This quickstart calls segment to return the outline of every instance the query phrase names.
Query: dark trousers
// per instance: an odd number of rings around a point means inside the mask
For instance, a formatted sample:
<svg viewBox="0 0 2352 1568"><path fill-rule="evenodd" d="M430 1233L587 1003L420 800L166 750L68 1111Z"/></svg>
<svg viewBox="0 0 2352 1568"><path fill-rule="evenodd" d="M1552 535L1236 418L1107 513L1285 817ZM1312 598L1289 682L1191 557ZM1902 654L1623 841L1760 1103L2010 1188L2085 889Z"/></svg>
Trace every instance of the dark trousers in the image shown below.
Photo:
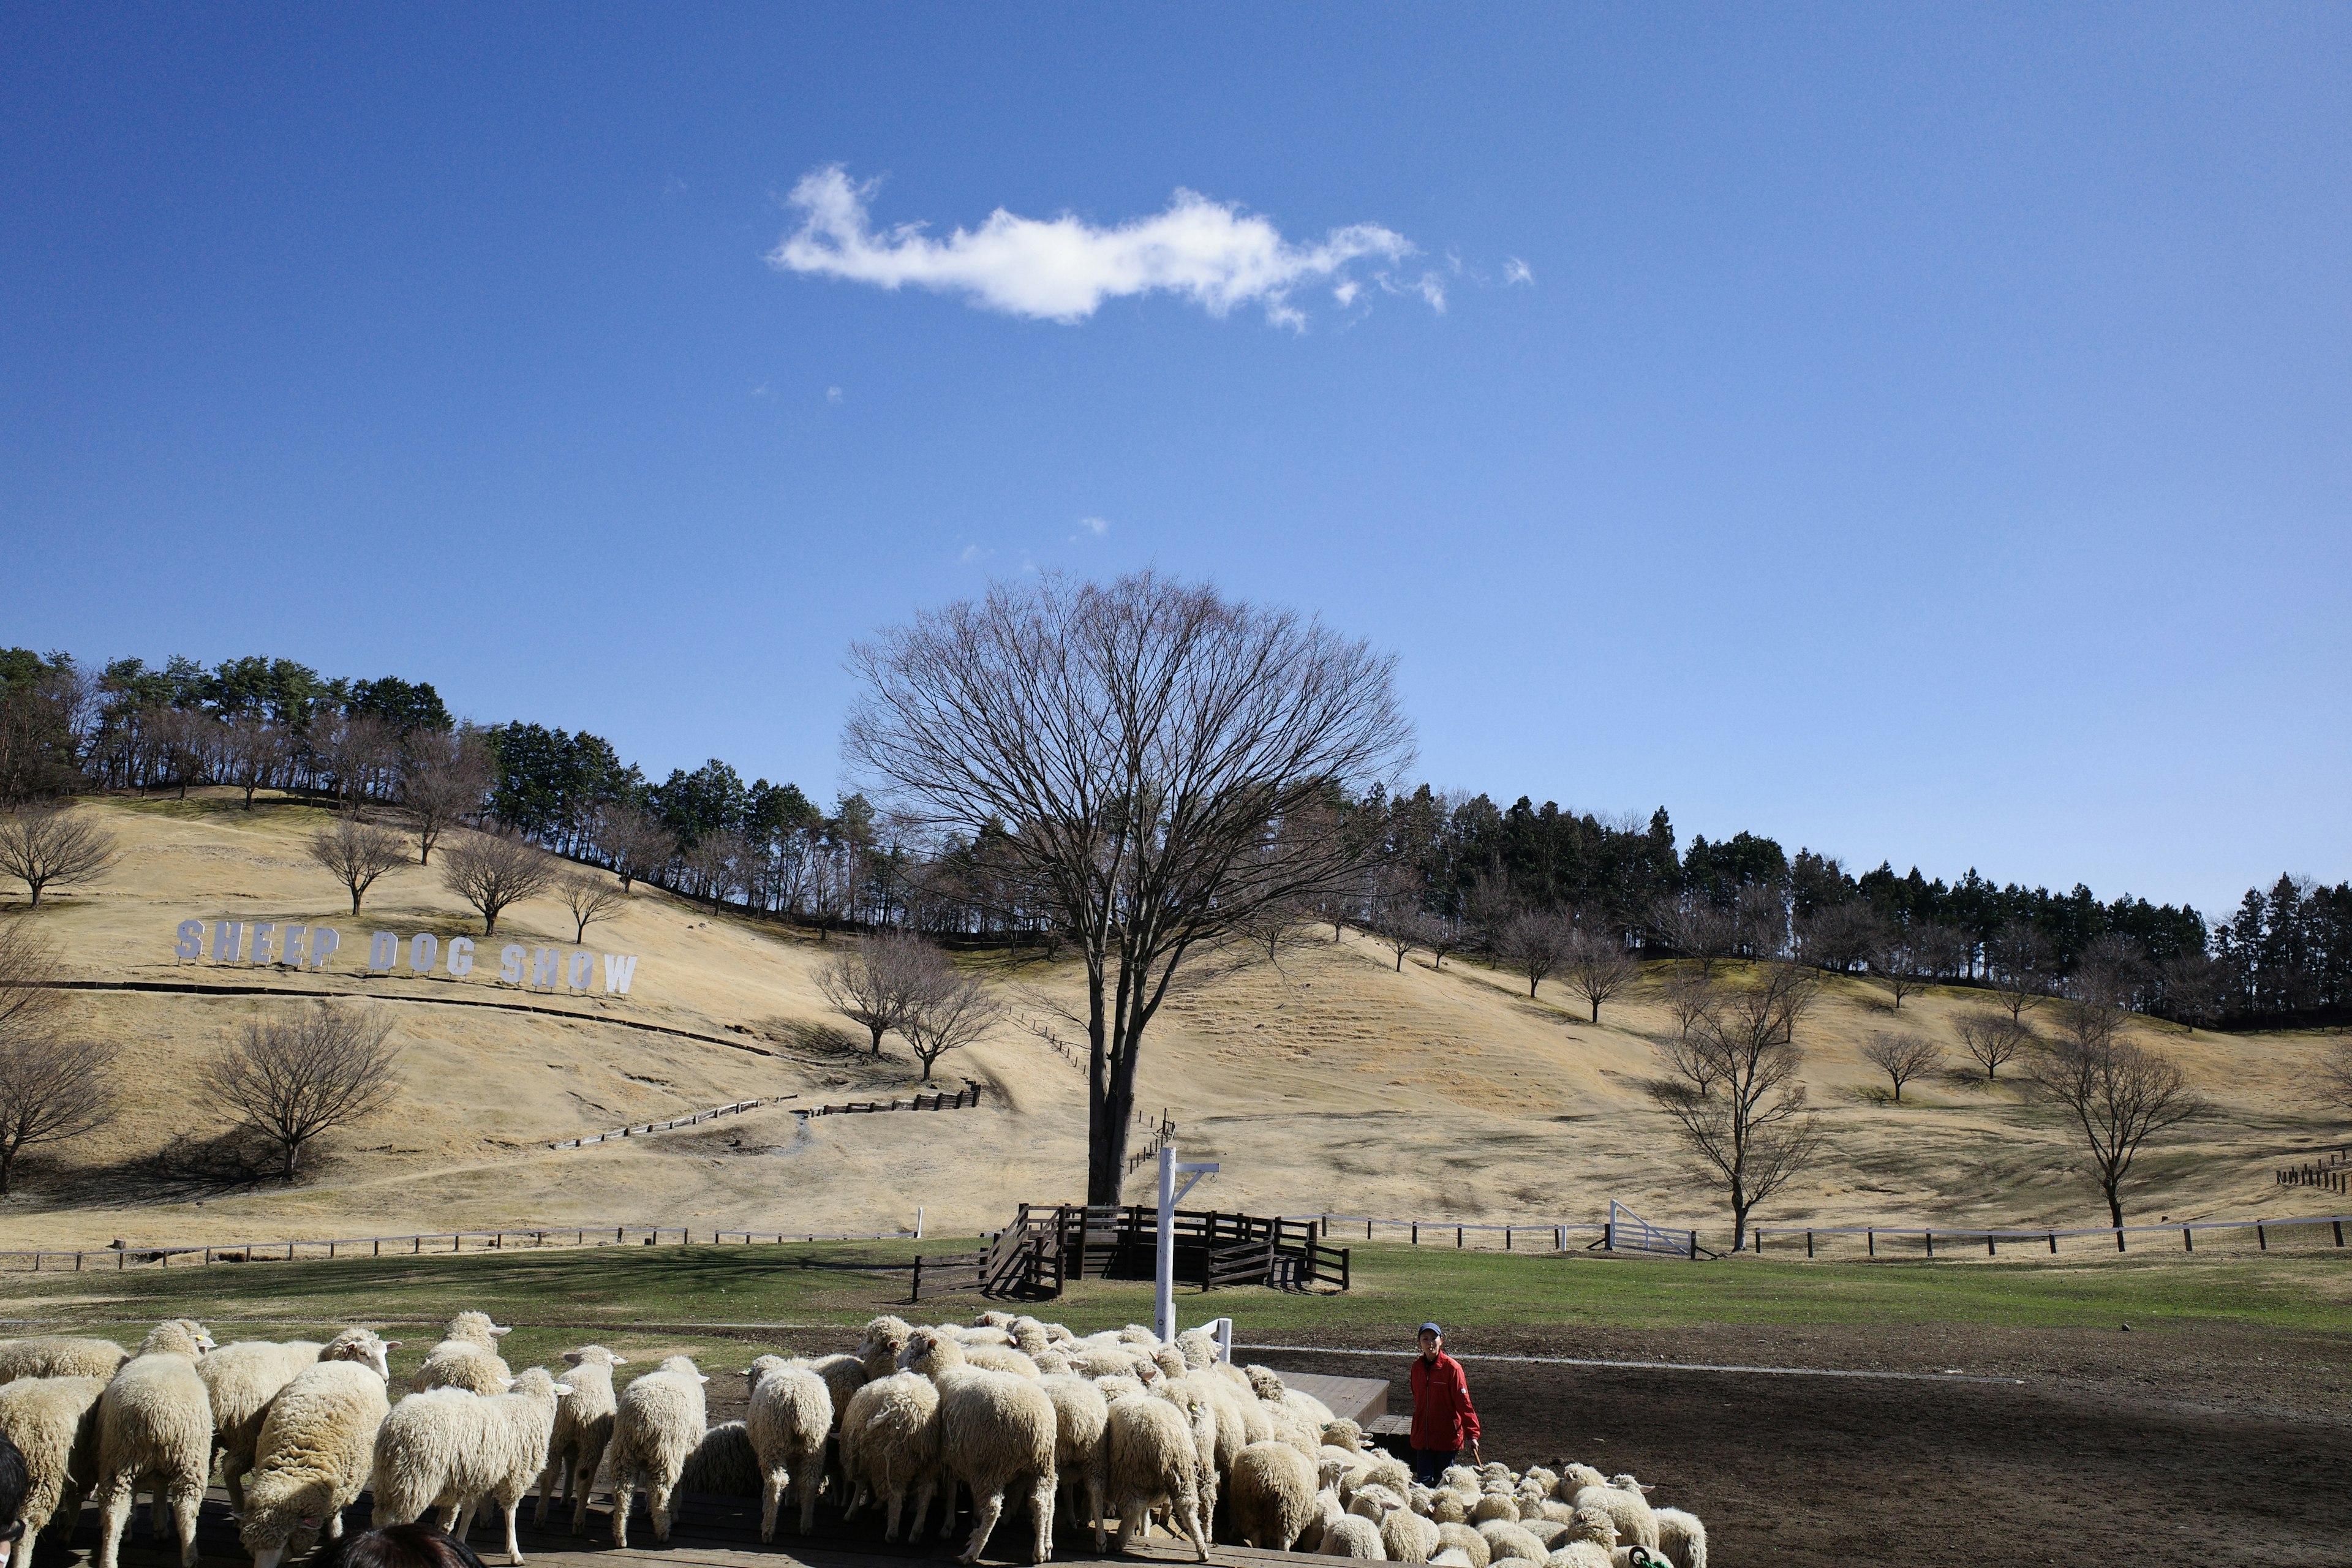
<svg viewBox="0 0 2352 1568"><path fill-rule="evenodd" d="M1424 1484L1434 1483L1440 1477L1444 1469L1454 1464L1459 1454L1459 1449L1435 1450L1414 1447L1410 1450L1412 1468L1415 1479Z"/></svg>

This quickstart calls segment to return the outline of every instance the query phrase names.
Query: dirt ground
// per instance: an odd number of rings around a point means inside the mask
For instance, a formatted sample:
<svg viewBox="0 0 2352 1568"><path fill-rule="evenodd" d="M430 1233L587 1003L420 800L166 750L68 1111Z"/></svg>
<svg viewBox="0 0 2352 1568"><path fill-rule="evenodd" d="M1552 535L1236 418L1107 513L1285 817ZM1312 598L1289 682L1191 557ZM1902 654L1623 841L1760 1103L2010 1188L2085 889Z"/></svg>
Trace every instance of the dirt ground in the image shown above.
<svg viewBox="0 0 2352 1568"><path fill-rule="evenodd" d="M1463 1354L1485 1428L1486 1455L1519 1467L1549 1455L1573 1458L1654 1485L1654 1502L1687 1508L1708 1524L1712 1562L1727 1568L1849 1568L1860 1563L1958 1568L1999 1563L2352 1564L2352 1493L2343 1466L2352 1417L2352 1340L2207 1331L2191 1337L2147 1332L1902 1327L1863 1329L1718 1329L1610 1334L1525 1331L1448 1345ZM1561 1366L1475 1359L1482 1353L1961 1373L1935 1381ZM1409 1412L1405 1356L1265 1350L1243 1353L1278 1368L1392 1380L1394 1412Z"/></svg>

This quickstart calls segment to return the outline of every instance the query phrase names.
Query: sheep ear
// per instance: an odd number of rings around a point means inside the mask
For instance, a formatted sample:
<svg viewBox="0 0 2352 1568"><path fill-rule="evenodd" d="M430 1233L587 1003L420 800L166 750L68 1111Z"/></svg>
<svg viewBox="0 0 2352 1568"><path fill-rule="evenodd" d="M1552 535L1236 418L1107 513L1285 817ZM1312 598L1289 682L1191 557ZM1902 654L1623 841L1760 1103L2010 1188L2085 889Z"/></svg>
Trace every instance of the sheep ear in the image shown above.
<svg viewBox="0 0 2352 1568"><path fill-rule="evenodd" d="M613 1365L626 1364L629 1359L625 1356L614 1353L610 1358Z"/></svg>
<svg viewBox="0 0 2352 1568"><path fill-rule="evenodd" d="M553 1393L555 1397L560 1398L570 1395L575 1392L570 1385L559 1383L553 1385Z"/></svg>
<svg viewBox="0 0 2352 1568"><path fill-rule="evenodd" d="M568 1351L562 1353L562 1359L569 1364L574 1366L581 1364L583 1355L577 1351Z"/></svg>
<svg viewBox="0 0 2352 1568"><path fill-rule="evenodd" d="M381 1342L386 1351L401 1348L404 1342L397 1340Z"/></svg>
<svg viewBox="0 0 2352 1568"><path fill-rule="evenodd" d="M492 1325L489 1331L495 1336L505 1336L512 1331L511 1326L501 1326Z"/></svg>
<svg viewBox="0 0 2352 1568"><path fill-rule="evenodd" d="M698 1383L707 1384L711 1380L708 1374L697 1373Z"/></svg>

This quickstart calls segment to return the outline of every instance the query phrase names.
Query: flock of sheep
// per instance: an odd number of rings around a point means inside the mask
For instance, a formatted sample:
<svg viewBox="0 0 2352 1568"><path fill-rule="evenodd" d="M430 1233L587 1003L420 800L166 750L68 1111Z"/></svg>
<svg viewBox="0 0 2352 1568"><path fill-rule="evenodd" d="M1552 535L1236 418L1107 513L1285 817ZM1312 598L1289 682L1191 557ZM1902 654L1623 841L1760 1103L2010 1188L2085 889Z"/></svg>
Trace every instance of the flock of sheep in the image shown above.
<svg viewBox="0 0 2352 1568"><path fill-rule="evenodd" d="M1269 1368L1231 1366L1204 1330L1163 1343L1139 1326L1086 1336L1027 1317L984 1311L974 1324L919 1327L887 1315L866 1323L855 1353L754 1359L746 1419L709 1426L703 1372L677 1356L614 1389L622 1357L596 1344L566 1352L567 1370L511 1372L496 1349L506 1330L471 1310L455 1318L396 1405L388 1396L390 1342L352 1328L322 1343L249 1342L220 1347L191 1319L159 1323L134 1356L107 1340L56 1337L0 1341L0 1429L26 1456L27 1535L79 1517L85 1493L97 1499L102 1526L96 1568L114 1568L136 1488L173 1510L184 1568L194 1568L196 1514L215 1459L256 1568L341 1535L341 1510L372 1489L376 1526L411 1522L432 1510L461 1539L485 1501L503 1511L509 1563L521 1564L516 1513L535 1486L542 1525L559 1495L583 1535L590 1491L609 1467L614 1543L625 1546L635 1494L645 1492L656 1538L667 1541L679 1493L759 1495L766 1542L788 1499L807 1534L822 1495L847 1519L878 1506L886 1541L919 1542L936 1500L944 1537L967 1490L973 1521L960 1563L976 1562L1008 1506L1027 1510L1029 1561L1048 1559L1056 1513L1103 1549L1111 1519L1126 1548L1157 1524L1181 1533L1205 1562L1213 1527L1252 1547L1478 1568L1706 1568L1706 1531L1690 1513L1651 1506L1638 1482L1565 1461L1516 1472L1499 1464L1449 1468L1433 1487Z"/></svg>

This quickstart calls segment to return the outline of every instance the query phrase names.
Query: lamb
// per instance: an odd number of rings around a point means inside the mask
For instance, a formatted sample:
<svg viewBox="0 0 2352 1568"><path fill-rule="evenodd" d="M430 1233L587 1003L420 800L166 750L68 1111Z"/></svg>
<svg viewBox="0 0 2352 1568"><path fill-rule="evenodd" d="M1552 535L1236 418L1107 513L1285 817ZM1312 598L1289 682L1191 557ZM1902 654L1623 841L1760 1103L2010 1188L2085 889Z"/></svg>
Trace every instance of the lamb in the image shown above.
<svg viewBox="0 0 2352 1568"><path fill-rule="evenodd" d="M98 1484L101 1525L99 1568L115 1568L136 1481L147 1479L172 1507L181 1544L182 1568L194 1568L196 1558L194 1526L209 1469L213 1427L209 1402L194 1363L215 1342L194 1320L175 1319L158 1323L134 1355L115 1374L100 1398Z"/></svg>
<svg viewBox="0 0 2352 1568"><path fill-rule="evenodd" d="M98 1458L97 1406L108 1380L94 1376L26 1376L0 1386L0 1432L19 1449L26 1470L26 1488L15 1516L25 1521L27 1562L36 1538L55 1519L69 1531L93 1479Z"/></svg>
<svg viewBox="0 0 2352 1568"><path fill-rule="evenodd" d="M860 1357L851 1354L837 1353L810 1358L808 1367L825 1382L835 1412L835 1430L838 1432L840 1419L853 1395L868 1380L865 1365Z"/></svg>
<svg viewBox="0 0 2352 1568"><path fill-rule="evenodd" d="M827 1438L835 1422L831 1394L824 1379L804 1363L788 1363L761 1372L752 1384L745 1426L760 1462L763 1481L761 1538L765 1544L773 1542L779 1508L788 1486L797 1485L800 1511L798 1533L812 1533Z"/></svg>
<svg viewBox="0 0 2352 1568"><path fill-rule="evenodd" d="M1542 1543L1516 1521L1491 1520L1477 1525L1478 1531L1486 1538L1490 1549L1490 1562L1516 1557L1538 1563L1543 1563L1549 1554Z"/></svg>
<svg viewBox="0 0 2352 1568"><path fill-rule="evenodd" d="M1039 1385L1054 1405L1056 1423L1055 1469L1060 1495L1071 1516L1089 1521L1099 1540L1106 1506L1106 1437L1108 1405L1103 1393L1083 1379L1066 1374L1048 1374L1040 1379ZM1085 1489L1086 1511L1079 1512L1079 1488Z"/></svg>
<svg viewBox="0 0 2352 1568"><path fill-rule="evenodd" d="M1471 1560L1471 1568L1486 1568L1493 1556L1493 1550L1485 1537L1477 1530L1466 1523L1447 1521L1437 1524L1441 1551L1450 1550L1461 1552Z"/></svg>
<svg viewBox="0 0 2352 1568"><path fill-rule="evenodd" d="M395 1345L362 1330L341 1332L320 1350L316 1362L294 1374L272 1397L257 1433L238 1533L259 1568L276 1568L290 1550L307 1552L316 1521L324 1518L330 1538L341 1538L341 1510L355 1500L370 1478L376 1437L389 1409L387 1352Z"/></svg>
<svg viewBox="0 0 2352 1568"><path fill-rule="evenodd" d="M898 1370L898 1359L913 1330L904 1320L887 1314L871 1319L862 1331L857 1352L868 1380L872 1381L889 1376Z"/></svg>
<svg viewBox="0 0 2352 1568"><path fill-rule="evenodd" d="M411 1523L431 1507L442 1509L444 1528L464 1540L479 1499L494 1498L505 1515L507 1559L511 1565L523 1563L515 1530L520 1500L545 1466L558 1403L571 1393L542 1368L530 1368L515 1379L512 1391L486 1397L457 1387L442 1387L410 1394L391 1410L378 1432L373 1457L374 1525Z"/></svg>
<svg viewBox="0 0 2352 1568"><path fill-rule="evenodd" d="M1508 1494L1488 1492L1481 1495L1470 1508L1469 1520L1474 1525L1496 1521L1517 1522L1521 1516L1517 1500Z"/></svg>
<svg viewBox="0 0 2352 1568"><path fill-rule="evenodd" d="M1385 1561L1385 1550L1379 1527L1370 1521L1352 1514L1342 1514L1327 1520L1318 1551L1321 1554L1376 1561Z"/></svg>
<svg viewBox="0 0 2352 1568"><path fill-rule="evenodd" d="M0 1385L26 1378L77 1377L90 1376L107 1380L129 1359L129 1352L113 1342L102 1339L58 1336L38 1336L0 1341Z"/></svg>
<svg viewBox="0 0 2352 1568"><path fill-rule="evenodd" d="M655 1371L635 1378L618 1399L613 1437L614 1466L613 1543L625 1548L627 1521L636 1489L646 1489L656 1540L667 1543L673 1521L671 1500L684 1465L702 1438L706 1422L705 1385L709 1380L688 1356L665 1357Z"/></svg>
<svg viewBox="0 0 2352 1568"><path fill-rule="evenodd" d="M1107 1494L1121 1522L1121 1551L1132 1552L1151 1510L1165 1507L1204 1562L1208 1561L1208 1536L1199 1493L1198 1436L1184 1413L1171 1401L1148 1396L1121 1398L1109 1404L1105 1440ZM1102 1532L1098 1524L1097 1548L1100 1552Z"/></svg>
<svg viewBox="0 0 2352 1568"><path fill-rule="evenodd" d="M1042 1563L1049 1557L1053 1507L1056 1490L1055 1455L1056 1420L1053 1402L1035 1381L967 1364L962 1347L944 1333L926 1329L911 1335L902 1354L908 1369L929 1376L939 1387L940 1449L947 1471L971 1488L976 1510L972 1534L958 1562L977 1562L1003 1510L1007 1491L1025 1482L1035 1525L1030 1562Z"/></svg>
<svg viewBox="0 0 2352 1568"><path fill-rule="evenodd" d="M202 1357L195 1370L206 1387L215 1426L214 1447L220 1457L221 1471L233 1511L244 1510L243 1479L253 1468L261 1426L271 1399L300 1372L319 1362L322 1347L319 1342L252 1341L229 1343Z"/></svg>
<svg viewBox="0 0 2352 1568"><path fill-rule="evenodd" d="M1658 1542L1654 1549L1677 1568L1706 1568L1707 1556L1706 1527L1696 1517L1680 1509L1654 1509L1654 1516L1658 1531Z"/></svg>
<svg viewBox="0 0 2352 1568"><path fill-rule="evenodd" d="M854 1514L863 1499L877 1495L887 1500L886 1542L898 1541L902 1510L910 1485L917 1492L910 1542L919 1543L939 1476L939 1389L930 1380L910 1371L867 1382L852 1395L841 1422L841 1461L851 1488L848 1513Z"/></svg>
<svg viewBox="0 0 2352 1568"><path fill-rule="evenodd" d="M1260 1549L1287 1552L1318 1516L1317 1473L1312 1464L1293 1446L1277 1440L1247 1445L1237 1454L1227 1479L1227 1504L1231 1528L1246 1544Z"/></svg>
<svg viewBox="0 0 2352 1568"><path fill-rule="evenodd" d="M512 1376L507 1363L496 1353L497 1340L511 1331L509 1327L496 1325L487 1313L465 1310L450 1320L442 1341L435 1345L412 1380L412 1391L422 1393L436 1387L459 1387L486 1396L502 1394L511 1385Z"/></svg>
<svg viewBox="0 0 2352 1568"><path fill-rule="evenodd" d="M1562 1543L1545 1559L1548 1568L1613 1568L1612 1559L1618 1545L1619 1532L1608 1513L1593 1508L1579 1508Z"/></svg>
<svg viewBox="0 0 2352 1568"><path fill-rule="evenodd" d="M604 1450L611 1439L616 1405L612 1368L627 1363L626 1359L600 1345L591 1344L563 1353L569 1368L560 1382L572 1392L559 1403L551 1434L548 1463L541 1478L534 1521L542 1530L548 1524L550 1500L557 1486L559 1468L563 1500L572 1505L572 1534L583 1535L589 1499Z"/></svg>
<svg viewBox="0 0 2352 1568"><path fill-rule="evenodd" d="M1004 1373L1036 1381L1042 1374L1040 1369L1029 1356L1009 1346L992 1343L962 1344L967 1365Z"/></svg>
<svg viewBox="0 0 2352 1568"><path fill-rule="evenodd" d="M1389 1560L1402 1562L1427 1562L1435 1556L1442 1544L1437 1525L1407 1508L1400 1507L1386 1513L1380 1522L1384 1550Z"/></svg>
<svg viewBox="0 0 2352 1568"><path fill-rule="evenodd" d="M1656 1551L1661 1543L1656 1517L1634 1478L1622 1474L1610 1482L1582 1484L1570 1500L1576 1510L1595 1509L1609 1516L1623 1542ZM1586 1476L1594 1473L1583 1467L1570 1467L1570 1474L1581 1469Z"/></svg>

